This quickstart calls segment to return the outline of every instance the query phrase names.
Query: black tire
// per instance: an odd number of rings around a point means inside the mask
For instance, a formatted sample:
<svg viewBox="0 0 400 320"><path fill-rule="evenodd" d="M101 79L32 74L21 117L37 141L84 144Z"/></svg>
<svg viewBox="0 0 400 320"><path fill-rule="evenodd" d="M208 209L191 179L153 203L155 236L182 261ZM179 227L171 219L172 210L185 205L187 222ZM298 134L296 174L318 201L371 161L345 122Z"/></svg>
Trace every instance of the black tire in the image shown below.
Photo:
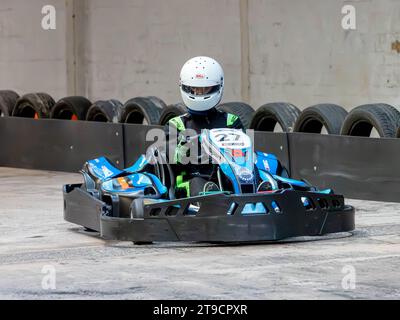
<svg viewBox="0 0 400 320"><path fill-rule="evenodd" d="M120 121L122 108L123 106L121 102L112 98L111 100L104 100L106 101L101 100L94 102L88 110L86 117L86 121L90 121L104 122L119 123Z"/></svg>
<svg viewBox="0 0 400 320"><path fill-rule="evenodd" d="M78 96L69 96L71 97L66 97L59 100L55 105L52 110L50 117L54 119L77 120L85 120L88 110L92 104L89 100L84 97Z"/></svg>
<svg viewBox="0 0 400 320"><path fill-rule="evenodd" d="M294 126L294 132L318 133L322 132L323 127L325 127L328 134L339 134L344 120L348 113L344 108L338 105L334 104L318 104L307 108L302 111L296 122Z"/></svg>
<svg viewBox="0 0 400 320"><path fill-rule="evenodd" d="M187 108L184 104L180 103L176 103L178 104L173 104L169 105L162 110L159 120L159 125L166 125L170 119L174 118L174 117L182 115L188 112Z"/></svg>
<svg viewBox="0 0 400 320"><path fill-rule="evenodd" d="M399 122L396 136L398 138L400 138L400 120Z"/></svg>
<svg viewBox="0 0 400 320"><path fill-rule="evenodd" d="M281 126L284 132L292 132L295 123L301 112L297 107L289 103L269 103L264 105L257 109L250 124L250 128L259 131L273 131L277 123Z"/></svg>
<svg viewBox="0 0 400 320"><path fill-rule="evenodd" d="M144 98L151 100L150 101L154 104L161 109L165 108L167 106L165 102L161 99L155 96L148 96Z"/></svg>
<svg viewBox="0 0 400 320"><path fill-rule="evenodd" d="M7 117L11 115L14 107L19 97L19 96L16 92L9 90L0 90L0 117Z"/></svg>
<svg viewBox="0 0 400 320"><path fill-rule="evenodd" d="M347 116L343 123L341 130L341 135L360 136L369 137L373 128L375 128L378 132L380 137L387 137L391 138L396 137L396 134L400 117L400 112L392 106L385 104L366 104L358 107L352 110Z"/></svg>
<svg viewBox="0 0 400 320"><path fill-rule="evenodd" d="M146 124L153 125L158 124L159 119L161 110L152 100L152 99L140 97L136 97L131 99L126 102L122 109L121 114L121 123L127 123Z"/></svg>
<svg viewBox="0 0 400 320"><path fill-rule="evenodd" d="M249 128L255 111L254 110L251 106L245 103L239 102L227 102L229 103L224 103L218 106L217 105L217 109L225 112L233 114L239 117L245 129Z"/></svg>
<svg viewBox="0 0 400 320"><path fill-rule="evenodd" d="M194 177L189 180L190 195L191 197L196 196L198 196L200 192L202 192L204 188L204 186L207 182L208 181L203 178L199 177Z"/></svg>
<svg viewBox="0 0 400 320"><path fill-rule="evenodd" d="M49 118L51 111L55 104L55 102L51 96L45 93L30 93L24 95L18 99L13 110L12 115L16 117L37 118Z"/></svg>

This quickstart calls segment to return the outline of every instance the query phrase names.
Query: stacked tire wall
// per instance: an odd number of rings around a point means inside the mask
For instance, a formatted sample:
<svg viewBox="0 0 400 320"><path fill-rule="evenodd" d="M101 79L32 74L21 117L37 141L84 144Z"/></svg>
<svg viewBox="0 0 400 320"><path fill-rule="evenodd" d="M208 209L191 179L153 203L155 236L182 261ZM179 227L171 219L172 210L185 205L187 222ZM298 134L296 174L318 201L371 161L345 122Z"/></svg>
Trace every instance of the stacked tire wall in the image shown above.
<svg viewBox="0 0 400 320"><path fill-rule="evenodd" d="M255 111L249 105L239 102L220 104L219 109L237 115L246 128L255 129L255 149L277 155L294 178L300 179L304 178L321 188L334 188L336 192L343 193L346 197L400 202L400 172L397 167L400 160L400 131L400 112L388 104L368 104L355 108L348 113L340 106L326 103L312 106L301 111L294 105L282 102L265 104ZM46 93L30 93L21 95L9 90L1 90L0 95L0 105L2 116L0 120L0 166L18 167L25 168L77 172L86 160L104 155L121 167L129 165L153 142L146 140L147 132L153 128L161 128L173 117L188 112L183 104L167 104L157 97L135 97L124 103L114 99L91 102L84 97L65 97L56 102ZM379 138L370 138L373 129Z"/></svg>

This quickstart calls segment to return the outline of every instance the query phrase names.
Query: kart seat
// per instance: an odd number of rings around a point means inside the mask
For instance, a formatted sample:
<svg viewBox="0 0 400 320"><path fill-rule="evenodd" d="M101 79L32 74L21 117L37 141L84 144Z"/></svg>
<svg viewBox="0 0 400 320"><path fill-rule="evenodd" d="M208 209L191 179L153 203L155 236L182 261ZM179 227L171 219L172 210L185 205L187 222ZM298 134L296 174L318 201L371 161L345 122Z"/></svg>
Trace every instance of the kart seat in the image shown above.
<svg viewBox="0 0 400 320"><path fill-rule="evenodd" d="M95 159L87 161L86 164L85 163L88 172L91 175L96 178L96 180L104 181L109 179L114 178L122 174L123 172L124 171L118 169L110 160L105 157L100 157Z"/></svg>

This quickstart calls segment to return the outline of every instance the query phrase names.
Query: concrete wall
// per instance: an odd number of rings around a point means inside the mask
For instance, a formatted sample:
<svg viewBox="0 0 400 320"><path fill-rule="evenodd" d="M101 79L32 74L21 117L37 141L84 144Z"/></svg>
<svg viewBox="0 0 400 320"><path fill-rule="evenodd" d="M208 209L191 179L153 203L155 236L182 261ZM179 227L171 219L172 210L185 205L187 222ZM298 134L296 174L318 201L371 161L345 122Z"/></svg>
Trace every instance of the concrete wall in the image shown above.
<svg viewBox="0 0 400 320"><path fill-rule="evenodd" d="M14 89L21 93L45 90L57 99L68 94L83 94L94 100L102 98L117 98L124 102L129 98L140 95L156 95L171 104L180 100L177 85L180 68L184 61L195 55L211 55L223 64L226 75L225 101L241 100L250 102L255 108L269 101L289 101L303 108L315 103L326 102L338 103L349 109L359 104L379 101L400 105L400 54L392 49L392 43L400 38L400 0L327 1L307 0L79 0L1 0L0 5L0 88ZM357 11L357 31L344 31L341 26L341 9L344 4L353 4ZM41 28L41 7L51 3L57 8L57 30L46 31Z"/></svg>
<svg viewBox="0 0 400 320"><path fill-rule="evenodd" d="M106 96L114 97L123 100L140 95L156 95L170 103L179 102L178 80L180 68L186 60L196 55L211 55L224 64L226 76L226 99L240 99L240 41L239 0L149 0L114 0L89 0L85 8L87 19L84 52L85 56L80 66L85 68L86 84L83 93L95 98Z"/></svg>
<svg viewBox="0 0 400 320"><path fill-rule="evenodd" d="M20 93L39 91L44 91L55 97L65 96L67 83L66 72L66 55L65 0L0 0L0 89L13 89ZM42 15L41 10L43 6L50 3L54 5L57 11L57 30L44 31L41 26Z"/></svg>
<svg viewBox="0 0 400 320"><path fill-rule="evenodd" d="M328 102L337 103L349 108L365 103L380 102L400 104L400 54L392 49L392 43L396 40L400 40L400 0L329 1L309 0L294 1L290 0L249 0L250 52L250 95L252 105L258 106L265 102L282 100L289 101L301 107L305 107L315 103ZM343 30L341 23L342 18L341 9L344 4L351 4L355 6L357 15L357 30Z"/></svg>

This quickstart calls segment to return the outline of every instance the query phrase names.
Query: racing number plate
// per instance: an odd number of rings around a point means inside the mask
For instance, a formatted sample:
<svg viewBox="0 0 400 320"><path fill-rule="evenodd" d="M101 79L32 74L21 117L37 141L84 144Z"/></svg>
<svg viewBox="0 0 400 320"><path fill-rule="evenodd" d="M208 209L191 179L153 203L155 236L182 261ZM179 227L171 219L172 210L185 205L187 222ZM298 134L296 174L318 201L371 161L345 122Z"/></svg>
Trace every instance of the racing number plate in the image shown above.
<svg viewBox="0 0 400 320"><path fill-rule="evenodd" d="M224 149L246 149L251 147L251 141L249 137L244 133L240 130L228 129L214 129L210 131L210 139L216 147Z"/></svg>

